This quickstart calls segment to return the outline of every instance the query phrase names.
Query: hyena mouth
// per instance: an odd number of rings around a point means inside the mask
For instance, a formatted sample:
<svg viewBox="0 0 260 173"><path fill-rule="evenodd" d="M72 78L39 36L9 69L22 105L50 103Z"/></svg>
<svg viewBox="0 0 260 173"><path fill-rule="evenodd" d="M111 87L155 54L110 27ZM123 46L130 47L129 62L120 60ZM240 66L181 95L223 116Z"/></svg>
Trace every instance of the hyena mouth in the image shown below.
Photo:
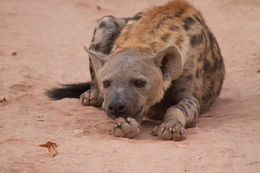
<svg viewBox="0 0 260 173"><path fill-rule="evenodd" d="M142 111L143 109L143 105L138 111L131 116L129 117L135 117L139 115Z"/></svg>

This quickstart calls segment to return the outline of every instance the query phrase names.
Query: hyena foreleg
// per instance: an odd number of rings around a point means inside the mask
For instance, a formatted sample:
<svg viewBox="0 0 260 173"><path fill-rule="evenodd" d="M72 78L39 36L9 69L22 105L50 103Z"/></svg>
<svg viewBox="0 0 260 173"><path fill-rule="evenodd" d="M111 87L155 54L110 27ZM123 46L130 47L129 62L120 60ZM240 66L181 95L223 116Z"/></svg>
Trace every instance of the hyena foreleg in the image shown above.
<svg viewBox="0 0 260 173"><path fill-rule="evenodd" d="M177 141L184 140L186 137L185 128L191 127L195 127L197 119L200 111L200 107L199 103L195 97L191 96L188 96L184 98L176 105L172 106L168 108L166 113L164 117L164 121L159 127L158 132L158 136L163 139L169 140L173 140Z"/></svg>
<svg viewBox="0 0 260 173"><path fill-rule="evenodd" d="M94 51L109 55L114 45L114 43L119 34L126 24L128 19L120 18L116 18L112 16L106 16L101 19L100 19L95 28L93 36L90 45L89 49ZM95 72L93 69L93 65L90 59L89 59L91 79L91 89L81 94L80 99L82 105L87 106L94 106L99 107L101 106L103 102L103 98L100 96L98 88L96 82L96 77Z"/></svg>

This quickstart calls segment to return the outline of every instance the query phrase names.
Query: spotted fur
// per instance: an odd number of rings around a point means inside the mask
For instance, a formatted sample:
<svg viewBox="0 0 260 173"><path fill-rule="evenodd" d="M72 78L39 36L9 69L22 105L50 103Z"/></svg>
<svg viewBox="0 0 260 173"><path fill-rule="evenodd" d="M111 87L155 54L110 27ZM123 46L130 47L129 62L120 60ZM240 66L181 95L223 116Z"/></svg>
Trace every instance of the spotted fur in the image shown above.
<svg viewBox="0 0 260 173"><path fill-rule="evenodd" d="M121 26L113 30L120 30L124 28L112 49L120 49L120 47L125 47L136 46L132 43L134 42L157 45L157 47L150 49L154 52L167 44L176 44L186 57L185 69L183 74L178 80L171 82L174 84L170 89L173 96L180 95L185 95L185 93L190 92L199 102L201 106L201 113L207 110L207 109L214 101L220 92L224 78L225 71L224 70L224 65L220 49L214 36L206 24L200 12L186 2L180 1L173 1L164 6L148 9L132 18L125 19L125 22ZM185 88L184 94L179 93L179 88ZM97 25L96 29L103 33L102 29ZM123 19L114 18L110 16L114 21ZM112 45L116 40L111 40ZM174 104L181 99L177 99L173 104ZM104 17L99 23L103 21L106 17ZM93 47L94 42L90 43ZM107 53L106 51L102 51L103 53ZM126 26L122 26L126 23Z"/></svg>
<svg viewBox="0 0 260 173"><path fill-rule="evenodd" d="M90 50L106 54L108 58L115 57L121 53L131 49L132 50L140 51L152 56L169 46L175 46L182 56L183 60L183 73L176 79L172 80L169 76L164 77L162 85L164 89L163 93L155 104L151 105L148 110L144 112L145 116L154 119L159 119L164 120L157 134L164 139L183 140L185 137L185 132L182 128L194 127L200 114L206 111L219 95L222 87L225 73L224 64L220 49L216 39L206 24L200 12L191 5L186 2L179 0L175 0L163 6L155 7L147 9L130 18L116 18L112 16L103 17L96 26L90 46ZM99 78L93 69L92 57L90 60L90 69L92 80L92 86L90 91L94 91L100 100L104 97L102 88L98 82ZM169 70L169 60L166 56L161 63L160 68L163 74L165 68ZM145 96L151 100L158 96L155 90L154 94ZM84 105L91 105L98 106L98 105L88 103ZM83 94L83 100L87 96Z"/></svg>

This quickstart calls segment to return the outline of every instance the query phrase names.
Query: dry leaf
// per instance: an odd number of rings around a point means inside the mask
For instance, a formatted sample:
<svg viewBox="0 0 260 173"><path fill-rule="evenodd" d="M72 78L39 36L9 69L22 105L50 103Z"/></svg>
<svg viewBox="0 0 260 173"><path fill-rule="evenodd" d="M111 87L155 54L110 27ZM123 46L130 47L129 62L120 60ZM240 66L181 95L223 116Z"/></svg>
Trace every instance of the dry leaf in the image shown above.
<svg viewBox="0 0 260 173"><path fill-rule="evenodd" d="M95 7L98 9L96 10L101 10L103 9L99 6Z"/></svg>
<svg viewBox="0 0 260 173"><path fill-rule="evenodd" d="M48 150L50 153L51 157L53 157L57 155L58 153L58 152L55 146L52 146L48 148Z"/></svg>
<svg viewBox="0 0 260 173"><path fill-rule="evenodd" d="M14 52L10 55L15 56L19 55L18 54L17 52Z"/></svg>
<svg viewBox="0 0 260 173"><path fill-rule="evenodd" d="M7 101L6 98L0 98L0 102L6 102Z"/></svg>
<svg viewBox="0 0 260 173"><path fill-rule="evenodd" d="M49 149L48 150L50 153L51 157L53 157L57 155L58 153L57 149L55 148L57 148L57 144L49 141L48 142L44 144L40 144L39 146L41 147L45 147Z"/></svg>

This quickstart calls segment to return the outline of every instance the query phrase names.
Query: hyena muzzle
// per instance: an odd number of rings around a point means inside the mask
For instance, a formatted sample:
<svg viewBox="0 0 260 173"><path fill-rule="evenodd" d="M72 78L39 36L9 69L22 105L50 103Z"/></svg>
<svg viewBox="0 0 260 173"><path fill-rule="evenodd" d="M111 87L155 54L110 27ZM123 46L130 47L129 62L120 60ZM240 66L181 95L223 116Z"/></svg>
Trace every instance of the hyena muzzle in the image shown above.
<svg viewBox="0 0 260 173"><path fill-rule="evenodd" d="M153 119L162 120L161 125L155 128L153 133L163 139L170 140L182 140L186 138L185 128L194 127L200 114L207 110L219 95L221 90L225 72L222 56L217 42L214 36L209 29L199 11L186 2L175 0L163 6L147 9L137 14L131 18L116 18L112 16L105 16L98 23L95 28L93 37L89 49L85 48L90 56L90 64L91 82L83 84L74 84L68 85L63 88L59 88L48 91L48 95L54 99L60 99L66 97L79 97L83 105L102 107L110 118L115 119L116 123L113 131L115 136L121 137L134 138L139 134L141 122L144 116Z"/></svg>

